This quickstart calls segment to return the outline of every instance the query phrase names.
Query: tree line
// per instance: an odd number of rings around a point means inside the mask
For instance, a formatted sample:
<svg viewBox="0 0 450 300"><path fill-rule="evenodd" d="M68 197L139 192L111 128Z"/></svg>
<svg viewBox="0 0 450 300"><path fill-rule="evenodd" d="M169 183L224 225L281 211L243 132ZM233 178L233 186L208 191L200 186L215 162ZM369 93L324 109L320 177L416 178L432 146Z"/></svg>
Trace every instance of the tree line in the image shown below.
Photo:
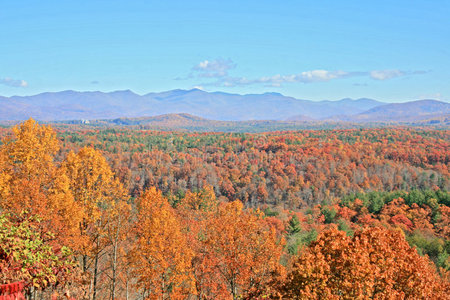
<svg viewBox="0 0 450 300"><path fill-rule="evenodd" d="M279 299L368 298L447 298L448 287L449 252L448 131L423 132L399 129L289 132L258 135L232 134L197 134L119 131L58 132L31 119L5 132L0 151L0 283L24 280L28 299L42 299L70 294L78 299ZM398 180L387 188L383 179L372 177L390 172L388 180Z"/></svg>

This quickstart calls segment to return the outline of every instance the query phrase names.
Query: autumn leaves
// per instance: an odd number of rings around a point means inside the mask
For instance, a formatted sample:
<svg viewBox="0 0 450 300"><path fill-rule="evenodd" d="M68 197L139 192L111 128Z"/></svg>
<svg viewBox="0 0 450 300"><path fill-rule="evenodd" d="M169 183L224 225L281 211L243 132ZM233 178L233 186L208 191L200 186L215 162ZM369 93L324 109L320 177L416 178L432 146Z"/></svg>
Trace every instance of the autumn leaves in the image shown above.
<svg viewBox="0 0 450 300"><path fill-rule="evenodd" d="M188 193L180 205L180 210L188 225L188 232L187 236L191 239L195 255L193 261L193 272L198 296L202 299L236 299L254 292L264 287L271 279L272 274L281 268L280 260L284 246L284 240L276 234L275 229L263 218L263 214L259 211L245 210L242 203L238 201L223 203L216 202L212 189L207 189L206 192L194 194ZM195 204L192 198L196 199L199 204ZM210 202L205 204L205 196Z"/></svg>
<svg viewBox="0 0 450 300"><path fill-rule="evenodd" d="M184 236L180 222L176 217L176 213L159 191L154 188L151 188L143 194L138 201L138 209L137 218L134 228L134 232L136 239L132 247L129 258L132 271L137 280L137 288L143 290L143 295L147 297L158 299L167 299L173 296L188 295L193 289L193 281L191 263L194 254L185 236Z"/></svg>
<svg viewBox="0 0 450 300"><path fill-rule="evenodd" d="M340 299L445 298L449 282L441 278L428 258L420 256L405 240L422 237L414 230L422 229L433 230L443 240L448 241L448 208L445 191L427 196L404 192L409 198L384 199L379 195L366 194L367 199L338 199L326 193L330 203L313 206L305 214L267 206L264 211L246 208L240 200L228 201L223 195L235 195L233 185L243 191L251 186L256 196L247 193L247 204L263 203L267 197L312 179L313 167L309 161L306 168L312 170L297 178L298 165L291 155L277 154L276 149L287 151L287 147L273 145L258 154L265 158L280 156L280 161L263 160L277 188L268 193L266 183L253 184L252 168L264 177L264 167L256 167L257 159L239 163L236 155L228 151L204 159L220 166L221 154L231 175L214 179L218 185L210 186L200 177L212 174L174 166L176 162L188 161L188 155L180 154L173 160L168 153L157 150L158 157L150 156L138 164L150 174L137 178L145 188L143 192L131 192L132 185L124 187L109 165L116 165L118 171L129 177L131 173L110 155L108 162L99 150L87 146L65 153L61 151L54 129L29 120L13 129L13 135L4 139L0 149L0 281L23 279L27 283L26 290L47 298L54 293L62 294L67 290L80 299L266 299ZM153 180L166 187L165 194L150 184ZM279 193L279 200L289 206L289 195ZM331 161L337 154L330 151L324 159ZM312 149L305 146L299 157ZM200 152L193 144L192 152ZM247 172L245 177L240 176L240 171ZM248 154L235 150L243 157ZM293 183L283 172L292 177ZM195 188L202 181L202 188ZM171 193L177 188L179 194Z"/></svg>
<svg viewBox="0 0 450 300"><path fill-rule="evenodd" d="M114 237L110 236L120 231L120 220L126 217L129 210L126 192L115 178L108 164L100 152L88 147L83 148L76 154L72 152L58 165L55 159L59 149L56 133L48 126L41 126L31 119L13 129L14 137L5 139L0 153L2 168L0 175L0 207L10 214L24 218L39 217L38 232L52 232L54 238L45 240L46 244L54 248L69 246L74 252L74 259L79 257L84 277L88 277L92 283L89 293L95 295L99 268L98 265L100 256L108 249L114 246ZM53 279L44 281L37 287L43 289L48 286L68 284L67 277L63 281L55 275ZM75 282L82 277L71 279Z"/></svg>
<svg viewBox="0 0 450 300"><path fill-rule="evenodd" d="M356 231L353 237L346 236L344 232L333 228L323 231L318 237L294 263L292 268L285 280L281 282L277 290L277 295L285 299L448 299L445 282L438 275L428 259L419 256L416 251L408 245L401 231L388 230L381 227L367 228Z"/></svg>
<svg viewBox="0 0 450 300"><path fill-rule="evenodd" d="M137 286L143 290L145 296L156 299L176 299L196 296L201 299L236 299L260 289L271 280L271 275L281 267L280 262L284 244L282 239L276 236L275 232L263 218L260 212L244 210L242 202L219 203L215 198L213 191L209 188L197 193L189 192L175 210L161 194L152 187L138 201L138 213L135 228L136 240L130 254L130 265L137 279Z"/></svg>
<svg viewBox="0 0 450 300"><path fill-rule="evenodd" d="M171 206L166 198L153 187L146 191L134 202L134 213L126 192L99 151L89 147L83 147L77 152L70 152L59 164L56 159L59 148L55 133L52 128L39 125L33 120L29 120L14 129L14 136L5 140L1 150L0 203L2 209L13 215L28 217L38 216L43 220L36 223L37 233L52 232L52 239L44 240L50 249L66 246L73 250L73 262L77 261L81 272L74 272L70 282L78 282L79 296L93 299L106 296L113 299L126 288L128 295L141 295L152 298L183 298L195 295L202 299L225 298L238 298L262 288L271 279L271 275L281 267L280 258L283 252L284 241L258 211L245 210L241 202L219 203L211 187L196 193L188 192L175 207ZM61 287L69 282L67 276L59 278L56 271L53 279L40 282L36 287L40 289Z"/></svg>

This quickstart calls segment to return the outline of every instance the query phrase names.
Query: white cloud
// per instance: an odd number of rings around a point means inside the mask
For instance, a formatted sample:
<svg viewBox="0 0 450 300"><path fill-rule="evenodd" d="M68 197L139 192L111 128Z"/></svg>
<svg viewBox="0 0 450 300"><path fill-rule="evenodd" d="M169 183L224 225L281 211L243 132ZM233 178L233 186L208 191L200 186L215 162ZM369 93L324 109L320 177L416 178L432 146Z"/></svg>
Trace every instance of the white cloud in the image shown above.
<svg viewBox="0 0 450 300"><path fill-rule="evenodd" d="M228 75L228 70L232 69L236 67L232 60L229 59L225 60L220 58L215 60L205 60L201 62L197 65L193 67L193 70L197 72L200 77L213 78L217 78L224 77Z"/></svg>
<svg viewBox="0 0 450 300"><path fill-rule="evenodd" d="M328 81L334 79L341 78L345 77L349 75L349 73L344 71L338 71L316 70L312 70L314 71L309 71L303 72L297 76L297 80L301 82L307 82L324 81Z"/></svg>
<svg viewBox="0 0 450 300"><path fill-rule="evenodd" d="M307 83L325 81L329 81L333 79L343 78L353 74L352 73L341 71L315 70L312 70L310 71L305 71L298 74L292 75L277 75L270 77L263 77L259 80L262 82L275 83L277 84L294 82Z"/></svg>
<svg viewBox="0 0 450 300"><path fill-rule="evenodd" d="M429 71L404 71L396 69L384 70L360 71L326 70L320 69L305 71L295 74L286 75L278 74L270 76L264 76L257 78L237 77L228 75L229 70L234 69L237 65L230 59L223 59L219 58L214 60L204 60L192 68L192 72L185 78L176 78L176 80L183 80L193 78L204 78L215 79L212 81L200 83L203 86L219 86L228 87L254 85L259 84L270 87L280 87L284 84L289 83L305 83L326 82L337 79L341 79L353 77L365 77L380 81L410 75L414 75L427 73Z"/></svg>
<svg viewBox="0 0 450 300"><path fill-rule="evenodd" d="M427 73L427 71L412 71L390 70L359 71L350 72L339 70L334 71L326 70L322 70L312 70L290 75L283 75L279 74L271 76L267 76L254 79L249 79L245 77L231 77L225 76L210 84L211 85L230 87L237 86L257 84L263 84L270 87L279 87L287 83L301 83L308 84L306 83L324 82L339 79L354 77L368 77L380 81L410 75L415 75Z"/></svg>
<svg viewBox="0 0 450 300"><path fill-rule="evenodd" d="M306 71L298 74L286 75L282 75L278 74L273 76L269 76L253 79L249 79L245 77L225 77L219 79L211 85L215 85L228 87L258 84L264 84L271 87L279 87L286 83L307 83L329 81L335 79L343 78L351 76L359 76L362 74L358 72L330 71L324 70L314 70L310 71Z"/></svg>
<svg viewBox="0 0 450 300"><path fill-rule="evenodd" d="M369 74L372 79L379 80L384 80L398 77L407 75L407 72L402 71L398 70L374 70L375 71L371 71Z"/></svg>
<svg viewBox="0 0 450 300"><path fill-rule="evenodd" d="M5 78L0 78L0 84L1 84L12 87L24 87L28 86L28 83L26 81L18 79L14 79L7 77Z"/></svg>

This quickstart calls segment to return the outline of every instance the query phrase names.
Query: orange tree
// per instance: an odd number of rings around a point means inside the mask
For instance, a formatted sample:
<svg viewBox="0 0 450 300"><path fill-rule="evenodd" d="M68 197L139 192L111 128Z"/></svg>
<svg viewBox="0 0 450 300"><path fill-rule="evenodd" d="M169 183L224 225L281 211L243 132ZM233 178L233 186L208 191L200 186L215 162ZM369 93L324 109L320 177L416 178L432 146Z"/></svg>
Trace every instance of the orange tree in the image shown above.
<svg viewBox="0 0 450 300"><path fill-rule="evenodd" d="M119 216L126 216L128 208L126 204L126 193L121 184L114 176L114 174L103 155L98 151L89 147L84 147L76 153L70 152L60 167L69 179L69 186L74 198L82 213L82 219L79 223L79 231L80 239L74 250L81 254L82 260L82 267L84 272L90 271L92 274L93 285L92 292L95 300L97 292L98 276L101 272L99 269L101 264L100 259L108 250L117 251L119 231L125 220L117 217L119 210L123 210ZM112 254L113 264L117 262L117 256Z"/></svg>
<svg viewBox="0 0 450 300"><path fill-rule="evenodd" d="M3 139L0 151L0 208L12 214L20 215L22 212L31 216L38 215L42 220L39 224L43 230L51 230L55 235L56 243L69 244L77 238L77 227L81 217L79 207L74 201L69 185L68 179L55 164L55 156L59 149L59 144L54 131L51 127L40 125L32 119L12 128L12 135Z"/></svg>
<svg viewBox="0 0 450 300"><path fill-rule="evenodd" d="M352 238L334 228L323 231L313 243L299 256L285 280L278 288L278 293L273 295L273 298L292 299L401 299L405 298L424 299L447 299L448 283L441 279L427 257L420 257L416 250L408 245L401 231L397 230L393 231L378 227L373 227L357 231Z"/></svg>
<svg viewBox="0 0 450 300"><path fill-rule="evenodd" d="M265 289L265 285L270 281L273 274L281 269L280 259L283 252L284 240L278 238L275 229L265 221L261 212L243 209L243 204L239 201L220 204L212 217L208 219L204 235L200 237L204 246L204 254L199 258L212 266L213 274L218 277L216 284L224 286L226 298L238 299L248 294L252 294ZM206 272L203 276L210 276Z"/></svg>
<svg viewBox="0 0 450 300"><path fill-rule="evenodd" d="M282 252L284 241L279 239L273 224L258 211L244 210L242 202L221 203L216 199L212 187L208 186L196 193L188 191L177 207L178 212L183 221L184 230L190 245L194 251L192 265L197 297L201 299L225 299L256 296L263 293L273 274L281 269L279 262Z"/></svg>
<svg viewBox="0 0 450 300"><path fill-rule="evenodd" d="M142 290L144 295L152 299L157 299L182 298L192 291L192 283L191 262L193 253L188 245L174 210L160 192L153 188L151 188L138 199L138 206L137 219L134 227L135 241L132 249L129 254L130 266L137 279L137 285L138 289Z"/></svg>
<svg viewBox="0 0 450 300"><path fill-rule="evenodd" d="M218 299L225 298L229 296L226 286L221 279L216 269L217 262L217 258L210 253L206 240L206 235L208 232L208 224L215 216L219 203L211 186L208 186L198 192L187 191L186 195L180 201L177 206L177 212L182 221L183 227L183 231L194 254L192 261L192 269L195 285L195 293L199 299Z"/></svg>

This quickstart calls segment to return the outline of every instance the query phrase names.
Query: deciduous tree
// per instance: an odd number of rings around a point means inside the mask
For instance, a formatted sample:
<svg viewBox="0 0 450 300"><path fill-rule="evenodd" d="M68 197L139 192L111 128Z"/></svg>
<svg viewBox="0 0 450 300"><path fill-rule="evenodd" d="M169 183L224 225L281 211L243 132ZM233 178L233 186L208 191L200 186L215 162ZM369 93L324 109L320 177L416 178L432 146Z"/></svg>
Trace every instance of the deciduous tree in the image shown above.
<svg viewBox="0 0 450 300"><path fill-rule="evenodd" d="M374 227L357 231L352 238L334 228L322 232L318 237L296 261L286 279L279 289L279 294L274 295L275 298L292 299L396 299L402 298L427 299L446 299L449 285L443 282L429 260L425 257L420 257L414 248L410 248L401 231L393 231L378 227Z"/></svg>
<svg viewBox="0 0 450 300"><path fill-rule="evenodd" d="M39 125L35 120L29 120L13 128L13 135L3 139L0 151L0 163L1 167L0 174L0 207L11 213L19 215L23 212L30 216L38 215L42 220L39 225L45 230L50 230L55 233L55 239L64 244L71 244L77 237L77 225L81 217L79 207L74 201L72 194L69 189L68 178L57 167L54 160L56 153L59 149L59 144L54 131L50 126Z"/></svg>
<svg viewBox="0 0 450 300"><path fill-rule="evenodd" d="M70 152L67 156L61 167L69 179L69 186L76 202L81 207L83 219L79 224L79 229L81 238L75 249L82 257L82 267L85 272L92 270L93 290L91 291L95 300L97 289L97 283L99 271L99 261L112 242L106 238L108 231L107 227L114 218L113 216L117 213L116 207L122 207L122 202L126 200L126 193L121 184L115 177L106 160L100 152L90 147L84 147L76 153Z"/></svg>
<svg viewBox="0 0 450 300"><path fill-rule="evenodd" d="M174 210L160 192L154 188L150 188L138 199L138 209L134 232L136 239L129 256L131 266L137 279L137 287L143 291L144 295L152 299L160 299L179 298L192 292L193 286L191 268L191 262L193 253L186 241L185 237L182 232L181 226L177 218Z"/></svg>

